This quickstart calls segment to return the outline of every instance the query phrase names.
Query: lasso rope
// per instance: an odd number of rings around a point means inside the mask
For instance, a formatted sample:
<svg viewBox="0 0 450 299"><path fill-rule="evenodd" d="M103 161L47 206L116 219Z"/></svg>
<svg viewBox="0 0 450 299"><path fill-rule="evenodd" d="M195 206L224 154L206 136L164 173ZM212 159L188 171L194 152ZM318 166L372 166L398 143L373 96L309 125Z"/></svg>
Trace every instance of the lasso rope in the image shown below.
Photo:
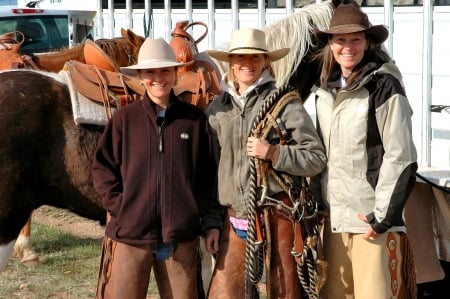
<svg viewBox="0 0 450 299"><path fill-rule="evenodd" d="M254 157L249 157L250 161L250 185L249 200L246 202L248 214L248 225L246 243L245 268L245 288L246 298L249 299L259 298L258 292L256 286L260 280L263 272L263 244L259 244L256 238L256 223L257 211L256 207L257 197L257 185L256 162ZM265 118L266 114L279 99L287 92L294 90L289 86L282 86L265 101L252 125L251 136L256 136L258 124Z"/></svg>

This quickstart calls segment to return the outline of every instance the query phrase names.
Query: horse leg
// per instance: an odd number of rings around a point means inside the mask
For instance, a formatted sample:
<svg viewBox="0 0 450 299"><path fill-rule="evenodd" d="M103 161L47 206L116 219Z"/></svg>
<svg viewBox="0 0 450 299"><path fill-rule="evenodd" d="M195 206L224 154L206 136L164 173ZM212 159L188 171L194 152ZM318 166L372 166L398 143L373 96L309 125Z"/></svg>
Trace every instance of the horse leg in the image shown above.
<svg viewBox="0 0 450 299"><path fill-rule="evenodd" d="M14 245L13 252L13 256L18 258L23 263L32 264L39 263L39 257L37 253L33 249L31 245L30 235L31 233L31 221L32 213L26 223L20 232L18 237Z"/></svg>

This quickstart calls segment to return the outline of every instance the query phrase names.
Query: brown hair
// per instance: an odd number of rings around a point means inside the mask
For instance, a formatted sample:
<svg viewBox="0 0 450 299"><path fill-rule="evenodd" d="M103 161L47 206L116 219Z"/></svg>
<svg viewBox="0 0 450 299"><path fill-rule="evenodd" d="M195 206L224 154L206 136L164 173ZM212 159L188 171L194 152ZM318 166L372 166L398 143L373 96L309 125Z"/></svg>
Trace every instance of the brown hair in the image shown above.
<svg viewBox="0 0 450 299"><path fill-rule="evenodd" d="M372 40L370 35L364 34L367 41L367 48L365 51L364 56L361 62L353 69L352 73L346 81L346 84L349 85L354 82L355 78L357 78L361 71L364 65L371 61L376 62L388 62L392 60L386 51L382 47L381 45L376 45ZM339 66L334 57L329 42L327 42L314 58L321 62L322 67L320 77L320 83L321 87L325 87L328 81L330 76ZM329 39L333 36L329 35Z"/></svg>

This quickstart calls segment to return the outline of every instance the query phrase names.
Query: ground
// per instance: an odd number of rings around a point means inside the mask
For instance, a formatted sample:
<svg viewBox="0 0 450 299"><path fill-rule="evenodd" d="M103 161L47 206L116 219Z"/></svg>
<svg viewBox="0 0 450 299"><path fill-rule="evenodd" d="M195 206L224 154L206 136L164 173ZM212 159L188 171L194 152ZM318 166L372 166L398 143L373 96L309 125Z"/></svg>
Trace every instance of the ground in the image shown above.
<svg viewBox="0 0 450 299"><path fill-rule="evenodd" d="M96 239L104 237L104 227L100 226L99 222L87 219L79 216L67 210L61 209L56 208L48 206L42 206L33 212L32 221L48 225L55 226L64 231L69 232L75 236L92 238Z"/></svg>

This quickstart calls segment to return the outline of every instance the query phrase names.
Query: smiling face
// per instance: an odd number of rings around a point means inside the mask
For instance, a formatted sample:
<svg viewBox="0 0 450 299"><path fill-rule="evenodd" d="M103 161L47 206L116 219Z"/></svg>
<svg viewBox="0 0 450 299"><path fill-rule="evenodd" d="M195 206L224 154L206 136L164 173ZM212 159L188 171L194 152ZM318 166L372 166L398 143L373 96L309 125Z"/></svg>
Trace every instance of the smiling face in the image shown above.
<svg viewBox="0 0 450 299"><path fill-rule="evenodd" d="M365 32L355 32L357 33L339 34L335 34L330 38L329 43L331 49L334 57L336 61L341 67L342 73L344 77L348 77L351 73L354 67L358 65L362 60L364 56L364 53L368 46L368 42L365 36Z"/></svg>
<svg viewBox="0 0 450 299"><path fill-rule="evenodd" d="M169 103L170 97L170 93L175 83L176 79L177 72L175 67L164 67L166 68L143 69L139 71L139 77L144 85L147 93L152 101L156 104L164 108L166 108Z"/></svg>
<svg viewBox="0 0 450 299"><path fill-rule="evenodd" d="M264 54L234 54L230 56L230 63L234 76L237 81L239 88L238 92L241 94L258 79L261 75L264 69L269 62L267 56Z"/></svg>

